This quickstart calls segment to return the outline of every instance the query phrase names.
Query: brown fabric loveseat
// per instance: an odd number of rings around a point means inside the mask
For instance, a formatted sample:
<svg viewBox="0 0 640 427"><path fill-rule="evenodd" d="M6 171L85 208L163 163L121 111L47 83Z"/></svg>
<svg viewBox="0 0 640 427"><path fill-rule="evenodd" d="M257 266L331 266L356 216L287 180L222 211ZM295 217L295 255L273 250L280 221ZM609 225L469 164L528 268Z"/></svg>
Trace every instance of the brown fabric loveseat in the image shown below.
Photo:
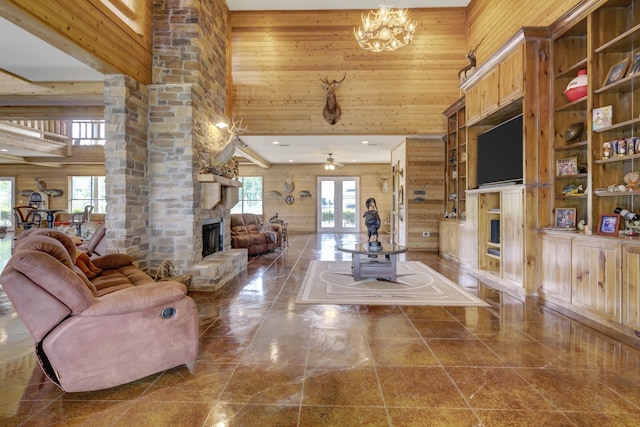
<svg viewBox="0 0 640 427"><path fill-rule="evenodd" d="M35 341L37 358L43 371L55 383L66 392L93 391L126 383L196 360L198 344L198 318L196 304L186 293L186 286L176 282L156 282L132 264L131 258L123 254L113 254L91 258L94 278L90 280L76 265L76 247L71 238L64 233L53 229L31 229L21 234L16 243L14 253L0 276L0 283Z"/></svg>
<svg viewBox="0 0 640 427"><path fill-rule="evenodd" d="M264 223L259 215L246 213L244 214L231 214L231 246L235 249L247 249L249 255L255 255L279 248L282 244L282 236L280 227L275 224Z"/></svg>

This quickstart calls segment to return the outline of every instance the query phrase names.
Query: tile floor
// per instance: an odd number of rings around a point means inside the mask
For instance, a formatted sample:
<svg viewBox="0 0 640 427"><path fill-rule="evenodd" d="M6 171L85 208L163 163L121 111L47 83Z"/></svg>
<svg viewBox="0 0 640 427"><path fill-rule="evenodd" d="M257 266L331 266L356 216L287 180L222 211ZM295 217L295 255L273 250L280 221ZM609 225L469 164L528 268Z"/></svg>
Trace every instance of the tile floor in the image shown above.
<svg viewBox="0 0 640 427"><path fill-rule="evenodd" d="M4 294L0 291L0 426L17 426L404 426L640 426L640 351L532 302L525 303L488 287L451 262L428 253L410 252L407 258L422 261L492 304L490 308L335 306L295 305L294 299L310 259L349 259L336 250L336 244L361 238L353 235L290 235L290 248L252 259L246 273L218 293L193 293L199 308L201 323L200 354L192 367L178 367L120 387L89 393L64 393L43 377L35 361L32 341ZM1 244L0 268L7 259L7 238Z"/></svg>

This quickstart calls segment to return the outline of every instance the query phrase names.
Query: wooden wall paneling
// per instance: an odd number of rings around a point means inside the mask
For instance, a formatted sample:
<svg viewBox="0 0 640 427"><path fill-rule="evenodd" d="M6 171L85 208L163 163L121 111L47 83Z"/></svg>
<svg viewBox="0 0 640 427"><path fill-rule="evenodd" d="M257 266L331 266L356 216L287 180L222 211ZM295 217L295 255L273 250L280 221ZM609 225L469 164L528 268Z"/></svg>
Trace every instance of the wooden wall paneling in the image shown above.
<svg viewBox="0 0 640 427"><path fill-rule="evenodd" d="M243 117L254 133L269 134L359 134L443 134L446 128L441 112L459 96L457 73L466 63L465 39L466 11L463 7L438 9L411 9L411 18L419 23L413 42L399 51L376 54L361 50L353 38L353 26L360 21L360 11L248 12L231 12L232 78L233 115ZM322 116L325 94L319 78L339 79L346 72L346 80L337 91L337 97L342 109L342 118L335 126L327 125Z"/></svg>
<svg viewBox="0 0 640 427"><path fill-rule="evenodd" d="M551 24L562 16L578 2L574 0L541 0L524 4L518 2L518 7L514 7L514 2L510 0L472 0L468 7L468 46L469 50L480 44L476 55L479 67L483 63L513 35L522 27L543 27Z"/></svg>
<svg viewBox="0 0 640 427"><path fill-rule="evenodd" d="M442 140L437 138L426 139L406 138L407 157L405 175L406 179L405 194L407 205L407 225L408 235L407 244L411 249L434 251L438 251L439 231L439 222L445 209L444 202L444 181L445 157L442 147ZM423 232L431 233L429 237L424 237ZM424 190L425 194L421 194Z"/></svg>
<svg viewBox="0 0 640 427"><path fill-rule="evenodd" d="M144 2L145 23L143 33L139 34L125 26L119 18L98 0L91 0L80 2L72 0L60 0L55 2L41 1L26 2L15 0L10 0L0 5L0 15L21 25L25 29L36 35L84 63L103 73L122 73L133 77L145 84L151 84L152 20L151 1Z"/></svg>
<svg viewBox="0 0 640 427"><path fill-rule="evenodd" d="M381 239L385 238L385 234L389 232L389 225L391 202L391 188L387 194L381 192L382 184L379 176L390 175L390 165L376 164L347 165L338 168L334 171L324 171L322 164L309 164L283 165L277 164L268 169L261 168L253 165L240 165L240 176L263 176L263 219L267 221L278 212L279 217L288 222L288 231L293 232L316 232L317 216L317 176L360 176L360 213L364 212L366 199L373 196L376 200L382 223L380 230ZM290 179L296 184L293 194L296 202L292 205L287 205L284 200L287 194L284 190L285 179ZM308 190L313 197L303 198L299 196L300 191ZM279 191L281 196L273 198L270 191ZM362 219L359 224L362 231L366 230Z"/></svg>

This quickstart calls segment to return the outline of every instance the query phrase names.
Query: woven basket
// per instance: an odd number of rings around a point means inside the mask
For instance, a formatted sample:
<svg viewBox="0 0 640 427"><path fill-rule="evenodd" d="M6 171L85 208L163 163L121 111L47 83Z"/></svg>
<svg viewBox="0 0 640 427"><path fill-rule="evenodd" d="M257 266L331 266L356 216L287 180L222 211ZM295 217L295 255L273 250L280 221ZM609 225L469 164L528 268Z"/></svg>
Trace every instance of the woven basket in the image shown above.
<svg viewBox="0 0 640 427"><path fill-rule="evenodd" d="M165 259L160 265L154 279L155 282L162 281L174 281L182 283L189 287L193 275L175 275L176 271L175 268L171 262Z"/></svg>

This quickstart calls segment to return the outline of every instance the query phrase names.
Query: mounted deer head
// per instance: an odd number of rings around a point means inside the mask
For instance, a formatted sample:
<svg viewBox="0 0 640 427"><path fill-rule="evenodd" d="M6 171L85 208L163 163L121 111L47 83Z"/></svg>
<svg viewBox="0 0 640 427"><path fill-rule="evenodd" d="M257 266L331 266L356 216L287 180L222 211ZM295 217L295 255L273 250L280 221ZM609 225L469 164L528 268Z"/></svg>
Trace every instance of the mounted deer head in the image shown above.
<svg viewBox="0 0 640 427"><path fill-rule="evenodd" d="M335 90L336 89L341 86L346 77L346 71L342 80L338 81L334 80L330 82L328 81L328 77L321 79L322 85L327 92L327 97L323 113L325 119L330 125L335 125L339 119L341 115L341 109L336 99Z"/></svg>
<svg viewBox="0 0 640 427"><path fill-rule="evenodd" d="M215 156L214 163L216 165L224 165L232 158L235 152L236 148L246 148L247 146L244 142L240 140L239 136L247 132L248 128L242 126L242 120L239 122L233 121L231 125L226 128L229 133L229 136L223 146L222 150Z"/></svg>

